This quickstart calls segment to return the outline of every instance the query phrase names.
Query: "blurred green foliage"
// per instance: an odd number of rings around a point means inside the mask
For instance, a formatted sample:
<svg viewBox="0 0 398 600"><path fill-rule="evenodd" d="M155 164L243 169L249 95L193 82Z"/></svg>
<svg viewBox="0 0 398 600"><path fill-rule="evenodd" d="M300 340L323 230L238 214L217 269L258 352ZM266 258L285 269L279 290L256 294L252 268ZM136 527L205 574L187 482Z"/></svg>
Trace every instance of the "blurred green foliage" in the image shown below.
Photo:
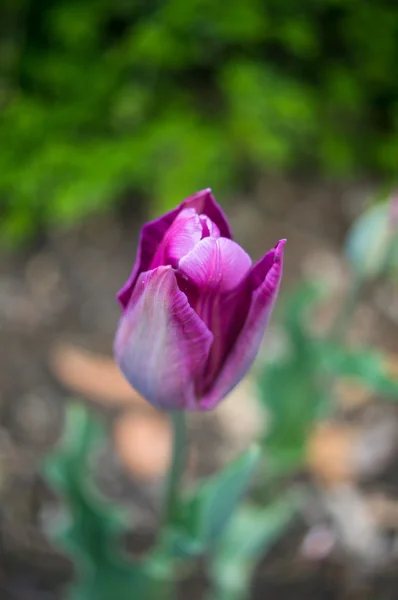
<svg viewBox="0 0 398 600"><path fill-rule="evenodd" d="M68 409L64 438L60 446L46 457L43 464L43 474L50 485L61 494L68 511L64 518L56 520L49 529L48 534L53 543L68 554L73 559L75 570L74 583L69 587L66 597L70 600L108 600L112 597L116 597L120 600L130 600L132 586L142 594L148 582L144 572L129 562L119 547L120 543L119 537L127 530L127 516L116 506L101 497L91 479L90 458L105 440L105 431L101 424L79 404L72 404Z"/></svg>
<svg viewBox="0 0 398 600"><path fill-rule="evenodd" d="M268 479L290 473L305 466L308 438L316 422L329 418L336 412L336 395L333 384L337 381L348 380L357 382L372 395L382 399L386 402L396 402L398 398L398 383L389 372L383 355L375 349L349 346L344 339L345 330L339 339L335 339L336 323L333 324L329 332L321 336L314 333L311 323L316 317L315 309L327 298L326 290L312 283L302 282L295 290L291 291L288 298L281 302L280 326L285 338L285 346L282 352L264 365L258 376L257 381L260 402L271 415L270 429L263 433L262 446L268 454L266 466ZM349 296L341 307L350 313L357 307L358 297L353 307Z"/></svg>
<svg viewBox="0 0 398 600"><path fill-rule="evenodd" d="M103 497L96 486L92 472L99 450L104 448L107 432L102 422L82 404L75 403L68 406L63 440L43 459L42 472L47 484L58 493L66 511L48 526L47 533L51 542L72 559L75 569L73 584L68 586L65 597L69 600L128 600L133 596L142 600L170 600L176 598L175 587L185 564L185 569L199 556L211 553L215 564L225 571L224 558L228 546L227 539L237 535L241 527L241 522L258 529L256 538L234 553L234 564L240 566L249 576L257 554L269 544L294 513L290 502L277 503L264 511L253 507L239 513L238 522L234 523L234 516L260 461L261 453L259 446L254 445L213 476L196 483L194 488L178 497L177 511L164 522L152 547L146 554L133 558L122 550L123 536L132 526L125 510ZM222 575L214 565L212 571L218 587L224 587ZM222 536L226 536L225 545L219 547ZM243 576L242 583L244 589L247 578Z"/></svg>
<svg viewBox="0 0 398 600"><path fill-rule="evenodd" d="M398 149L398 79L395 74L398 57L398 11L390 1L368 2L361 0L233 0L227 4L203 0L4 0L0 9L0 94L1 118L0 193L2 209L2 232L10 241L23 239L41 226L76 220L91 212L105 209L125 194L143 191L159 211L201 187L211 186L224 191L242 183L257 170L309 168L343 177L364 169L388 175L395 172Z"/></svg>

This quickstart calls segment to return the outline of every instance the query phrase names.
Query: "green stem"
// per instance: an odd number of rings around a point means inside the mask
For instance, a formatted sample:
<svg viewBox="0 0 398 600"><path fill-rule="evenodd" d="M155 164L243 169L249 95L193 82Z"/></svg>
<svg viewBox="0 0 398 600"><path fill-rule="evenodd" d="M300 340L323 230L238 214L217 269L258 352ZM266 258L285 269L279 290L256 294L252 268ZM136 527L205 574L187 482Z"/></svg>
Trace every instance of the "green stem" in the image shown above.
<svg viewBox="0 0 398 600"><path fill-rule="evenodd" d="M152 582L152 585L145 595L145 600L175 600L176 585L174 580L159 580Z"/></svg>
<svg viewBox="0 0 398 600"><path fill-rule="evenodd" d="M172 427L172 433L173 443L171 460L167 476L162 521L157 542L147 565L153 580L145 600L172 600L175 596L175 592L177 583L175 575L176 564L170 553L167 532L169 526L175 521L179 506L181 482L186 463L187 445L187 437L186 414L182 412L172 412L170 416Z"/></svg>
<svg viewBox="0 0 398 600"><path fill-rule="evenodd" d="M345 340L347 332L354 314L355 309L361 294L363 281L361 277L356 275L351 282L350 287L344 300L337 314L330 333L332 340L339 342Z"/></svg>
<svg viewBox="0 0 398 600"><path fill-rule="evenodd" d="M231 588L222 586L214 586L210 591L206 597L206 600L247 600L249 596L249 582L245 582L244 585L242 581L242 586L238 587Z"/></svg>
<svg viewBox="0 0 398 600"><path fill-rule="evenodd" d="M170 413L173 431L173 443L172 456L166 484L166 492L164 505L163 526L173 521L177 510L179 497L181 480L185 469L187 449L187 437L186 416L184 411Z"/></svg>

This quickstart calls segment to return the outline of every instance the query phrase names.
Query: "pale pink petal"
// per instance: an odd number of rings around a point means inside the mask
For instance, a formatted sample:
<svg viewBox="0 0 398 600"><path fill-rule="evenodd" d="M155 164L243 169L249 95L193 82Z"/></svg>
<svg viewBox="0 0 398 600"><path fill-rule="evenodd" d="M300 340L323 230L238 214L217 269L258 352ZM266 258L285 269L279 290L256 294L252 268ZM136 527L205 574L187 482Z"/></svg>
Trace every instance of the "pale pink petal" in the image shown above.
<svg viewBox="0 0 398 600"><path fill-rule="evenodd" d="M157 407L168 410L198 410L195 393L195 382L200 378L211 347L213 336L189 304L184 293L179 290L173 269L169 266L162 266L139 276L125 313L121 319L115 342L115 357L122 371L133 387L150 402Z"/></svg>
<svg viewBox="0 0 398 600"><path fill-rule="evenodd" d="M221 293L229 291L238 286L248 273L252 265L251 258L238 244L231 240L223 237L217 238L208 237L203 239L185 256L179 261L179 271L189 279L199 289L201 294L214 293Z"/></svg>

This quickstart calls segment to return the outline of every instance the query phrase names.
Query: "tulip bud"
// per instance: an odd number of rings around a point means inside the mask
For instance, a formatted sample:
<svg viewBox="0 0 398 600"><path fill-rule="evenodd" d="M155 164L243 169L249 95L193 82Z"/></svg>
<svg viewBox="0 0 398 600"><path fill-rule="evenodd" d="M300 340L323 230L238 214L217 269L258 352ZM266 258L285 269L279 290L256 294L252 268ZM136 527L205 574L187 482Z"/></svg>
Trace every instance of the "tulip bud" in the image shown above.
<svg viewBox="0 0 398 600"><path fill-rule="evenodd" d="M351 264L358 276L364 279L376 277L387 269L398 267L397 229L398 223L398 194L393 194L388 201L370 206L354 223L348 235L346 243L346 254Z"/></svg>
<svg viewBox="0 0 398 600"><path fill-rule="evenodd" d="M282 274L283 248L286 240L282 240L255 265L245 251L233 241L229 225L222 211L213 198L211 191L207 189L188 198L175 209L156 220L148 223L142 229L136 262L130 277L118 295L123 312L115 340L115 355L122 372L134 388L156 407L168 410L208 410L214 408L235 386L248 371L257 353L277 295Z"/></svg>

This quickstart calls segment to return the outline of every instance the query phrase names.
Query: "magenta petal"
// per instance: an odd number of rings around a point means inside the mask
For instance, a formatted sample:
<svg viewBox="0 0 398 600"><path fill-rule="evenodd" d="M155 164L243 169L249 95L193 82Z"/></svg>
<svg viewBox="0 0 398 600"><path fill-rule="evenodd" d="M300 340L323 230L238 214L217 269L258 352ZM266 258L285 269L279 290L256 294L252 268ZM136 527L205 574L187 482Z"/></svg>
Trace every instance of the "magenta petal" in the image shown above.
<svg viewBox="0 0 398 600"><path fill-rule="evenodd" d="M126 311L121 319L115 341L115 353L116 359L124 375L134 388L156 407L168 410L198 410L195 394L195 381L200 378L214 337L189 304L184 293L179 290L173 269L169 266L162 266L139 276Z"/></svg>
<svg viewBox="0 0 398 600"><path fill-rule="evenodd" d="M179 260L194 248L197 243L201 240L203 227L199 216L193 208L186 208L181 211L165 234L156 254L151 263L150 268L152 269L162 265L170 265L177 268Z"/></svg>
<svg viewBox="0 0 398 600"><path fill-rule="evenodd" d="M181 205L157 219L146 223L142 228L138 246L137 257L131 275L118 293L117 297L124 311L128 304L139 274L148 270L161 242L167 231L181 210Z"/></svg>
<svg viewBox="0 0 398 600"><path fill-rule="evenodd" d="M210 387L222 364L229 349L227 347L234 338L242 325L242 321L238 323L236 307L240 302L241 293L246 291L240 285L246 278L250 272L251 266L251 260L247 253L237 244L228 238L203 238L191 252L180 260L178 272L187 278L191 286L186 286L186 292L191 305L206 325L214 335L214 340L206 367L204 376L198 384L197 390L199 395L205 392Z"/></svg>
<svg viewBox="0 0 398 600"><path fill-rule="evenodd" d="M195 208L197 213L207 215L217 226L220 232L221 236L232 239L232 233L227 218L221 208L216 201L209 187L189 197L183 202L184 206Z"/></svg>
<svg viewBox="0 0 398 600"><path fill-rule="evenodd" d="M232 238L232 234L226 217L214 198L210 189L206 189L195 194L186 199L176 208L157 219L145 224L142 229L139 241L136 261L130 276L124 285L118 293L117 297L124 311L127 306L131 295L139 274L150 269L151 264L167 231L181 211L185 208L192 208L199 214L206 214L215 224L223 237Z"/></svg>
<svg viewBox="0 0 398 600"><path fill-rule="evenodd" d="M216 224L212 221L205 215L201 214L203 215L200 215L200 219L202 226L202 237L214 237L216 238L221 236L220 231Z"/></svg>
<svg viewBox="0 0 398 600"><path fill-rule="evenodd" d="M208 293L220 293L229 291L237 287L247 274L252 266L252 262L249 256L238 244L231 240L223 237L216 238L208 237L203 239L185 256L179 261L179 271L187 277L190 281L196 285L199 291L202 296Z"/></svg>
<svg viewBox="0 0 398 600"><path fill-rule="evenodd" d="M201 409L208 410L213 408L229 393L248 371L258 351L279 290L283 267L283 250L286 240L281 240L273 251L265 256L252 270L256 278L259 272L263 272L264 278L261 284L255 285L248 314L244 325L230 353L227 357L213 385L201 401ZM271 253L273 253L273 262L266 273L263 266L269 265Z"/></svg>
<svg viewBox="0 0 398 600"><path fill-rule="evenodd" d="M274 264L275 260L276 253L280 251L280 244L286 242L282 240L277 245L264 255L253 267L251 272L250 277L251 286L253 290L260 286L266 278L268 273Z"/></svg>

